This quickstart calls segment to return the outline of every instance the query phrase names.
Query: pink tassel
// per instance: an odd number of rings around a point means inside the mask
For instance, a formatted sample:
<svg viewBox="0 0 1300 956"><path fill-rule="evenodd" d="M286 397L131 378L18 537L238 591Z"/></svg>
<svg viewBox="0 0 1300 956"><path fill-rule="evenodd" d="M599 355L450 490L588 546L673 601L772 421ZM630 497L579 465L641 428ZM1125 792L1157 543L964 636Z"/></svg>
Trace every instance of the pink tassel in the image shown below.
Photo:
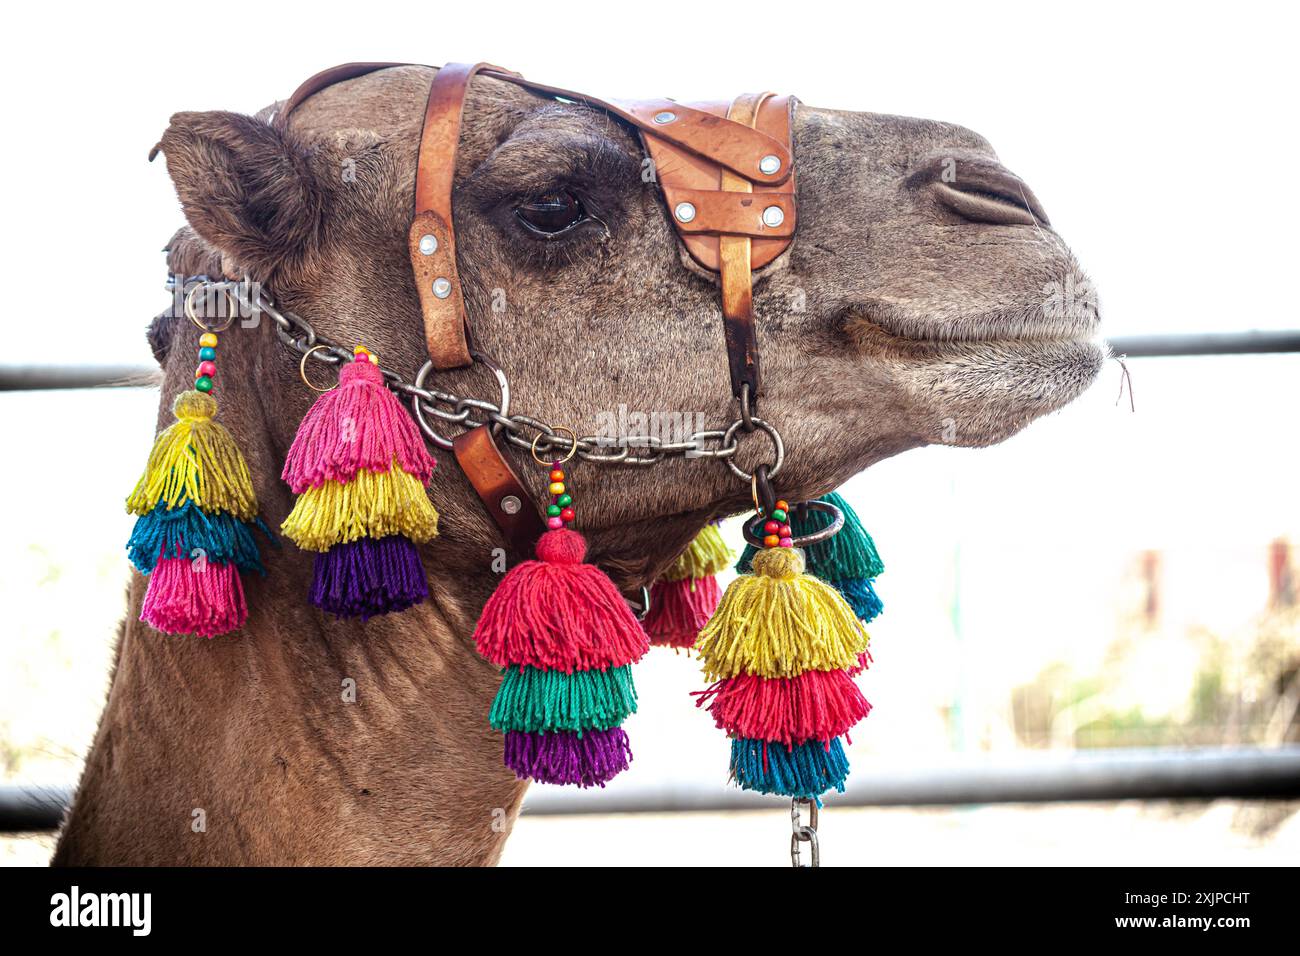
<svg viewBox="0 0 1300 956"><path fill-rule="evenodd" d="M296 495L330 480L347 483L362 469L380 473L389 471L395 460L400 469L427 483L434 465L418 428L398 399L385 387L382 372L368 359L345 363L339 373L339 388L323 393L304 417L289 451L282 475Z"/></svg>
<svg viewBox="0 0 1300 956"><path fill-rule="evenodd" d="M700 579L688 578L676 581L657 580L652 586L650 598L651 610L642 623L653 645L681 648L693 647L699 633L716 609L721 597L721 589L713 575Z"/></svg>
<svg viewBox="0 0 1300 956"><path fill-rule="evenodd" d="M746 673L718 681L704 691L696 692L698 706L707 706L718 727L733 736L781 743L791 746L811 740L828 741L847 732L870 712L870 705L846 670L807 671L793 678L765 678Z"/></svg>
<svg viewBox="0 0 1300 956"><path fill-rule="evenodd" d="M648 638L611 580L596 566L584 563L587 543L578 532L559 528L543 534L536 545L537 560L522 562L505 575L483 610L474 635L480 655L500 666L523 665L564 672L619 667L640 659L648 649Z"/></svg>
<svg viewBox="0 0 1300 956"><path fill-rule="evenodd" d="M177 634L195 634L210 638L240 628L247 620L247 609L240 577L234 565L229 563L196 563L189 558L161 557L150 577L140 619L163 632Z"/></svg>

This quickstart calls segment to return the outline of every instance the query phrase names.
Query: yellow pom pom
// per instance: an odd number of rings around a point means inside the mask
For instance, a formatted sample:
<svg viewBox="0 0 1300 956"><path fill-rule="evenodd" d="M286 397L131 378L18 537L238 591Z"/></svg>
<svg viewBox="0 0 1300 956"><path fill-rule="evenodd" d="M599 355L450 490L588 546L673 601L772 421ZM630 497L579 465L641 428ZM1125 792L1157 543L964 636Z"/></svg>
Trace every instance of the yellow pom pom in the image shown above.
<svg viewBox="0 0 1300 956"><path fill-rule="evenodd" d="M739 576L727 589L718 608L695 644L704 666L705 678L711 681L747 673L769 678L796 676L810 670L844 670L855 666L869 639L859 620L840 594L826 583L804 573L803 554L792 548L777 548L759 552L753 559L754 574Z"/></svg>
<svg viewBox="0 0 1300 956"><path fill-rule="evenodd" d="M717 526L709 524L700 531L687 548L674 562L662 576L662 580L671 581L704 578L715 575L726 569L732 562L733 556Z"/></svg>
<svg viewBox="0 0 1300 956"><path fill-rule="evenodd" d="M302 548L313 551L324 551L335 545L365 537L377 538L393 534L401 534L416 543L426 542L436 535L438 515L418 478L404 471L394 463L387 472L377 473L362 469L350 482L327 481L302 493L281 528L284 534Z"/></svg>
<svg viewBox="0 0 1300 956"><path fill-rule="evenodd" d="M138 516L150 512L161 502L170 510L191 501L207 513L226 512L244 520L252 520L257 515L257 502L247 465L235 442L225 428L213 420L217 410L217 403L211 396L197 391L187 391L178 395L172 407L177 420L157 437L145 471L127 501L128 510Z"/></svg>

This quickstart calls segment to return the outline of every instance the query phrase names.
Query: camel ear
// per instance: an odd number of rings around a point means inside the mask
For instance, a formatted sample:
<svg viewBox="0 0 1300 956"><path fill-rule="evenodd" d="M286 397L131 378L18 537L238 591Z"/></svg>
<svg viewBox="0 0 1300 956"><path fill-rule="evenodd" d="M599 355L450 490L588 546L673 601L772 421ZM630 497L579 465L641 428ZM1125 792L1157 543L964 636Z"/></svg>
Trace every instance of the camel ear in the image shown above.
<svg viewBox="0 0 1300 956"><path fill-rule="evenodd" d="M186 217L197 234L222 253L224 260L236 269L263 280L281 266L311 252L318 240L325 209L324 191L311 170L308 150L295 137L255 118L223 111L177 113L149 158L162 151Z"/></svg>

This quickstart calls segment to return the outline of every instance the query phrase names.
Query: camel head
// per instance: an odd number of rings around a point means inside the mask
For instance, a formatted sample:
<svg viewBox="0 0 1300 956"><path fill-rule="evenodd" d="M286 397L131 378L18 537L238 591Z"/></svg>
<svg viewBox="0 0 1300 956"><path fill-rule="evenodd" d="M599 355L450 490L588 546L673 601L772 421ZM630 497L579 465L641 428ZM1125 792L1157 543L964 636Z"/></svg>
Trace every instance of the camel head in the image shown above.
<svg viewBox="0 0 1300 956"><path fill-rule="evenodd" d="M909 118L799 106L793 116L800 224L791 249L755 276L755 304L764 384L757 411L784 436L788 459L776 485L790 499L822 494L883 457L930 443L980 446L998 442L1078 396L1097 375L1105 352L1094 340L1098 314L1086 280L1029 187L1002 166L984 138L958 126ZM458 161L455 215L461 276L475 344L507 370L515 412L594 435L619 412L687 416L693 427L722 428L738 416L729 389L717 284L683 249L655 184L643 175L643 149L634 132L595 108L545 98L507 83L480 76L471 87ZM300 106L283 132L264 120L219 111L175 115L160 144L192 231L172 245L176 271L246 274L268 285L278 302L341 343L362 342L409 378L424 361L423 329L407 251L417 147L431 70L403 66L327 88ZM671 459L651 468L576 466L573 477L592 550L632 579L653 573L708 519L745 508L751 490L716 461ZM229 348L265 350L249 368L265 408L254 418L276 448L285 448L311 397L298 380L297 359L269 334L242 343L237 331ZM444 515L442 554L480 554L496 533L448 455L436 473L432 493ZM462 395L496 399L492 377L478 367L439 375L437 387ZM737 460L748 468L773 456L760 432L744 439ZM545 473L520 452L515 464L540 494Z"/></svg>

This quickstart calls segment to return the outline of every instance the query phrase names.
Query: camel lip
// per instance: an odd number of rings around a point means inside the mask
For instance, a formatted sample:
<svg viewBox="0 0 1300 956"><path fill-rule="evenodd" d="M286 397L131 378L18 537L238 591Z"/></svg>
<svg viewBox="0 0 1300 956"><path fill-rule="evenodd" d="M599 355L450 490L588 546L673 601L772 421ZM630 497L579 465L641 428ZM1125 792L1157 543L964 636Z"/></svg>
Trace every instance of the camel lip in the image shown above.
<svg viewBox="0 0 1300 956"><path fill-rule="evenodd" d="M1100 321L1096 308L1091 305L1057 309L1040 306L968 314L939 322L904 314L885 303L863 302L845 309L841 317L842 327L861 342L873 342L883 346L940 348L947 346L994 344L1005 346L1042 346L1089 343L1100 337Z"/></svg>

